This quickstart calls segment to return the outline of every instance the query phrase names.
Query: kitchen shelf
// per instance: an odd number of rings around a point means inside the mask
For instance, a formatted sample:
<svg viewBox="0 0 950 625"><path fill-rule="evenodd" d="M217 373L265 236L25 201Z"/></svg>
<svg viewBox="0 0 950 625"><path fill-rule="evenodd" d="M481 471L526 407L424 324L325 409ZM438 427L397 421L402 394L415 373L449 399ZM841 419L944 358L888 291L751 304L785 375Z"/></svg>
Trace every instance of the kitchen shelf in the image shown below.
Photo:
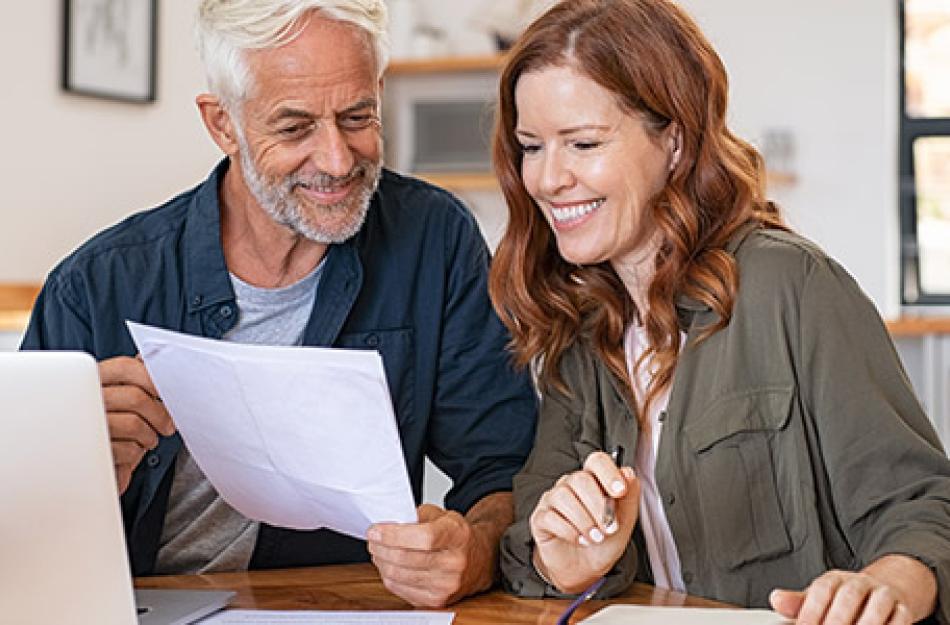
<svg viewBox="0 0 950 625"><path fill-rule="evenodd" d="M36 297L40 289L40 285L35 284L9 283L0 285L0 331L10 331L19 332L25 329L28 322L31 310Z"/></svg>
<svg viewBox="0 0 950 625"><path fill-rule="evenodd" d="M440 187L453 191L499 191L499 185L493 173L487 172L414 172L412 175Z"/></svg>
<svg viewBox="0 0 950 625"><path fill-rule="evenodd" d="M942 334L950 334L950 317L941 317L937 316L929 317L924 316L918 317L911 317L901 317L886 322L887 328L892 337L897 338L918 337L927 335Z"/></svg>
<svg viewBox="0 0 950 625"><path fill-rule="evenodd" d="M391 61L386 71L386 75L398 75L440 73L476 72L490 72L499 70L503 65L505 56L501 55L435 57L412 59L398 59Z"/></svg>

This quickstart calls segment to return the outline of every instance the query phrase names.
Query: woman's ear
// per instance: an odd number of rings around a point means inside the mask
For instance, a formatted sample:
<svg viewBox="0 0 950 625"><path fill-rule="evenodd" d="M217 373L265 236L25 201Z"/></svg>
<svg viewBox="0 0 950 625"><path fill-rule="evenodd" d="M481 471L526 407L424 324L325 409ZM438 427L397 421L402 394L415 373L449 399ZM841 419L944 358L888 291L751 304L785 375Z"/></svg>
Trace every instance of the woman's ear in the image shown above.
<svg viewBox="0 0 950 625"><path fill-rule="evenodd" d="M682 150L682 131L678 124L672 122L669 131L669 150L670 154L669 165L669 172L672 172L676 167L680 161Z"/></svg>

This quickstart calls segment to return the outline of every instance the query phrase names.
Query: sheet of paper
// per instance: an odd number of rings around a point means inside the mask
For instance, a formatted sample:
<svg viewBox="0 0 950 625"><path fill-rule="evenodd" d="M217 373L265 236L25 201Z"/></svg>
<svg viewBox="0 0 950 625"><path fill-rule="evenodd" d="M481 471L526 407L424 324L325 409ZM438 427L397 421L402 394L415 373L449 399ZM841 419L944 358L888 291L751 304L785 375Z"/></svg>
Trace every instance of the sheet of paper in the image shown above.
<svg viewBox="0 0 950 625"><path fill-rule="evenodd" d="M266 347L205 339L129 322L130 331L150 374L193 458L224 500L246 517L277 526L305 530L325 527L363 539L369 526L377 522L415 522L417 517L381 357L373 351L301 347Z"/></svg>
<svg viewBox="0 0 950 625"><path fill-rule="evenodd" d="M647 625L653 624L658 625L791 625L792 621L788 620L772 611L757 609L720 609L613 605L600 610L577 625L626 625L632 623Z"/></svg>
<svg viewBox="0 0 950 625"><path fill-rule="evenodd" d="M232 610L226 610L200 621L200 625L279 625L283 624L304 625L451 625L455 613L414 611L374 612L301 611Z"/></svg>

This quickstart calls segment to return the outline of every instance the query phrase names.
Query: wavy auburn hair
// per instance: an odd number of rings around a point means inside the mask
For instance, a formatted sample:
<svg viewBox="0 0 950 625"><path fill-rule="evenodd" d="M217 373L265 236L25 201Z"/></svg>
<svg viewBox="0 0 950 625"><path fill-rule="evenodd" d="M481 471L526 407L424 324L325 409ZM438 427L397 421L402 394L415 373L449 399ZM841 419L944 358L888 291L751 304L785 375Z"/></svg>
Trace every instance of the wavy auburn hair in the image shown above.
<svg viewBox="0 0 950 625"><path fill-rule="evenodd" d="M562 355L581 336L623 383L642 416L655 396L670 385L680 349L680 326L675 302L682 295L704 304L717 314L718 322L703 331L701 340L729 324L739 282L736 260L725 249L730 237L747 224L785 228L777 207L764 198L764 168L762 158L752 146L733 135L725 125L728 81L722 62L693 19L668 0L565 0L545 13L528 28L509 53L500 81L500 97L493 142L494 167L509 208L509 224L493 259L489 288L494 307L511 333L516 364L536 367L542 389L549 384L568 392L558 369ZM655 372L644 397L637 398L629 381L623 346L624 329L640 314L609 262L586 266L573 265L560 257L552 231L541 212L527 192L521 176L522 151L515 132L518 119L515 94L520 77L526 73L565 65L592 79L614 95L624 112L642 118L648 131L654 135L674 123L681 133L680 157L663 189L649 202L650 222L658 231L660 246L655 258L655 273L647 293L648 311L642 317L649 343L643 358L652 356ZM557 106L557 102L537 102L536 106Z"/></svg>

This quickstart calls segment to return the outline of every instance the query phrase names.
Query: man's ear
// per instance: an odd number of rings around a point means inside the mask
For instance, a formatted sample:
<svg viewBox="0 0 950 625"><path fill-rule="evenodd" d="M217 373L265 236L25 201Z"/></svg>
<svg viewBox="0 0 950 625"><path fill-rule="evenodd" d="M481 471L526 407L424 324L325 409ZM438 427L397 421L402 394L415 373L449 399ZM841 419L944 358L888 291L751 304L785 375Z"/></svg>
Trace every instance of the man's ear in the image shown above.
<svg viewBox="0 0 950 625"><path fill-rule="evenodd" d="M235 121L224 106L216 96L209 94L200 94L196 99L196 104L203 122L211 138L227 156L236 156L239 152L239 145L235 125Z"/></svg>
<svg viewBox="0 0 950 625"><path fill-rule="evenodd" d="M669 150L670 154L669 165L669 171L672 172L676 167L681 159L682 151L682 132L680 126L674 122L669 129Z"/></svg>

